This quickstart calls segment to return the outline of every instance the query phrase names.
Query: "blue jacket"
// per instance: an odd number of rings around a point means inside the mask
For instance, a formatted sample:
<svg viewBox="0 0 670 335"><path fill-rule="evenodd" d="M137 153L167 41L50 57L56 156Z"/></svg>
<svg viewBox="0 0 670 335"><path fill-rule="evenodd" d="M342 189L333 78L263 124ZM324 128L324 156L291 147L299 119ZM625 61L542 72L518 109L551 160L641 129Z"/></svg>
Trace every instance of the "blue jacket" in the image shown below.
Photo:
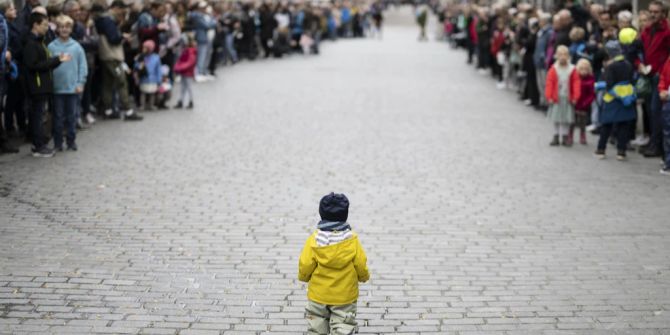
<svg viewBox="0 0 670 335"><path fill-rule="evenodd" d="M61 41L59 37L48 45L49 52L53 55L58 55L64 53L70 54L72 57L71 61L62 63L60 66L53 70L54 90L54 94L75 94L77 86L83 88L86 82L88 71L86 56L84 51L80 44L71 38L65 42Z"/></svg>
<svg viewBox="0 0 670 335"><path fill-rule="evenodd" d="M0 13L0 51L2 52L0 55L0 75L4 73L6 66L6 51L8 50L9 38L9 28L6 20L4 16Z"/></svg>
<svg viewBox="0 0 670 335"><path fill-rule="evenodd" d="M551 26L546 26L548 27L543 28L538 31L535 49L533 55L533 61L536 68L545 68L545 59L549 40L552 34L552 30Z"/></svg>
<svg viewBox="0 0 670 335"><path fill-rule="evenodd" d="M140 84L160 84L162 81L161 61L159 55L155 52L148 55L144 56L143 61L146 71L140 77ZM135 64L135 68L138 72L140 65L143 63L140 61ZM142 58L142 55L138 56Z"/></svg>
<svg viewBox="0 0 670 335"><path fill-rule="evenodd" d="M208 34L208 30L216 28L216 22L208 16L200 12L192 12L189 14L189 18L192 24L193 29L195 33L195 37L197 44L205 44L209 43Z"/></svg>

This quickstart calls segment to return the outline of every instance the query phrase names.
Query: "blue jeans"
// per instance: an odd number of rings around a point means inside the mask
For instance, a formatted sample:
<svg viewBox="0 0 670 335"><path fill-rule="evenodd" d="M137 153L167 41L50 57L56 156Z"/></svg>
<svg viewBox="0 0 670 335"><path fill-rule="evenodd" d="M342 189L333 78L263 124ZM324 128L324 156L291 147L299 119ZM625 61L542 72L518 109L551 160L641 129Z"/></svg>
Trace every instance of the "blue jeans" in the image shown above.
<svg viewBox="0 0 670 335"><path fill-rule="evenodd" d="M665 155L664 158L664 163L666 167L670 167L670 101L664 104L662 111L662 118L663 140L663 146Z"/></svg>
<svg viewBox="0 0 670 335"><path fill-rule="evenodd" d="M207 75L208 73L207 69L209 64L208 59L209 53L212 46L208 43L204 44L198 44L197 49L197 73L200 75Z"/></svg>
<svg viewBox="0 0 670 335"><path fill-rule="evenodd" d="M663 148L663 133L662 108L663 108L658 89L659 76L657 75L652 78L652 94L649 100L648 108L650 120L650 134L649 151L660 152Z"/></svg>
<svg viewBox="0 0 670 335"><path fill-rule="evenodd" d="M236 50L234 44L234 34L232 33L227 33L225 39L225 50L226 60L229 56L232 62L237 62L238 58Z"/></svg>
<svg viewBox="0 0 670 335"><path fill-rule="evenodd" d="M75 94L55 94L53 99L54 103L53 136L55 148L62 148L63 140L63 124L65 124L67 144L69 148L74 145L76 136L76 119L78 111L79 95Z"/></svg>

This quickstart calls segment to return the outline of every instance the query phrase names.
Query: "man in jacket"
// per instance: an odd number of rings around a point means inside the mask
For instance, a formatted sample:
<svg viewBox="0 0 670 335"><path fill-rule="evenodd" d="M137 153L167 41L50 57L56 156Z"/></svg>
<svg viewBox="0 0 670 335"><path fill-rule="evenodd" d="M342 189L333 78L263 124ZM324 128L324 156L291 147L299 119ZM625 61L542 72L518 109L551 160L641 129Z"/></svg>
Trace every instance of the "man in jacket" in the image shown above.
<svg viewBox="0 0 670 335"><path fill-rule="evenodd" d="M0 3L0 108L1 110L2 99L5 94L7 86L6 77L6 72L8 68L7 64L11 59L11 54L8 50L9 34L7 22L3 14L4 14L9 4L7 3ZM8 141L7 135L4 127L0 126L0 153L15 153L19 151L7 143Z"/></svg>
<svg viewBox="0 0 670 335"><path fill-rule="evenodd" d="M122 0L114 0L111 5L108 13L102 13L102 8L96 5L92 9L95 13L95 26L100 36L99 43L99 58L101 62L102 76L102 86L101 105L106 117L113 118L120 118L119 114L112 109L113 94L116 92L119 98L120 108L125 120L137 121L144 119L130 108L130 103L128 91L128 85L126 75L129 70L128 67L124 61L125 57L123 47L123 41L130 37L121 33L119 26L126 14L127 5Z"/></svg>
<svg viewBox="0 0 670 335"><path fill-rule="evenodd" d="M662 69L665 62L670 54L670 29L667 22L667 9L661 1L654 0L649 5L649 11L651 23L647 28L643 30L641 37L644 48L644 55L645 63L651 67L650 75L653 76L652 86L653 90L649 104L651 132L649 145L643 153L645 157L660 157L663 153L663 136L662 132L663 126L661 111L662 107L658 89L659 78L658 74ZM640 65L640 71L643 72L643 65Z"/></svg>
<svg viewBox="0 0 670 335"><path fill-rule="evenodd" d="M548 105L545 96L545 86L547 73L546 62L545 58L550 37L553 33L552 28L551 15L547 13L542 13L539 18L539 29L536 35L536 43L533 55L533 61L536 73L537 86L539 90L540 102L540 108L544 108Z"/></svg>
<svg viewBox="0 0 670 335"><path fill-rule="evenodd" d="M47 147L42 124L46 105L53 93L53 70L63 62L71 61L71 56L68 54L61 54L56 56L52 56L44 44L44 37L49 28L48 17L40 13L32 13L29 20L31 31L27 37L23 50L23 62L25 69L28 92L31 102L31 108L29 116L29 122L31 130L33 146L32 150L34 157L52 157L55 151Z"/></svg>

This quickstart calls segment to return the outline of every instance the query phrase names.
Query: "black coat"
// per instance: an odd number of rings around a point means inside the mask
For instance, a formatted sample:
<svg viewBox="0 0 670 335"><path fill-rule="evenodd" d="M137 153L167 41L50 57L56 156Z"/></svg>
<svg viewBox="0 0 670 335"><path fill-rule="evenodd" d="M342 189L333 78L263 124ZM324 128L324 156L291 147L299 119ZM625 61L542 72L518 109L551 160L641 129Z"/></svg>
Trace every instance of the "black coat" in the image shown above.
<svg viewBox="0 0 670 335"><path fill-rule="evenodd" d="M60 65L60 61L58 57L51 56L44 41L44 37L38 37L31 33L27 37L23 50L23 65L25 69L26 81L28 89L28 93L32 96L41 96L48 95L53 93L53 70Z"/></svg>

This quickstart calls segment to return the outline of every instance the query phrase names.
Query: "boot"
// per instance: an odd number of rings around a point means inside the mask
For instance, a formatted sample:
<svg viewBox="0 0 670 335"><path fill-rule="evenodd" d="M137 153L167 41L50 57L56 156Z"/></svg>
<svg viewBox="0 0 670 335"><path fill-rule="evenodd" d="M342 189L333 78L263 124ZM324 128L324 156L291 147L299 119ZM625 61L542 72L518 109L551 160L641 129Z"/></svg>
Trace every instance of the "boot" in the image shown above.
<svg viewBox="0 0 670 335"><path fill-rule="evenodd" d="M172 108L178 109L183 108L183 105L181 100L179 100L175 106Z"/></svg>
<svg viewBox="0 0 670 335"><path fill-rule="evenodd" d="M585 130L583 128L580 132L580 144L585 145L587 145L586 134Z"/></svg>
<svg viewBox="0 0 670 335"><path fill-rule="evenodd" d="M558 146L560 144L559 141L559 137L558 135L554 135L553 139L550 143L550 146Z"/></svg>
<svg viewBox="0 0 670 335"><path fill-rule="evenodd" d="M565 136L562 136L562 145L566 147L571 147L572 145L572 141L570 141L568 136L567 135L563 135Z"/></svg>

